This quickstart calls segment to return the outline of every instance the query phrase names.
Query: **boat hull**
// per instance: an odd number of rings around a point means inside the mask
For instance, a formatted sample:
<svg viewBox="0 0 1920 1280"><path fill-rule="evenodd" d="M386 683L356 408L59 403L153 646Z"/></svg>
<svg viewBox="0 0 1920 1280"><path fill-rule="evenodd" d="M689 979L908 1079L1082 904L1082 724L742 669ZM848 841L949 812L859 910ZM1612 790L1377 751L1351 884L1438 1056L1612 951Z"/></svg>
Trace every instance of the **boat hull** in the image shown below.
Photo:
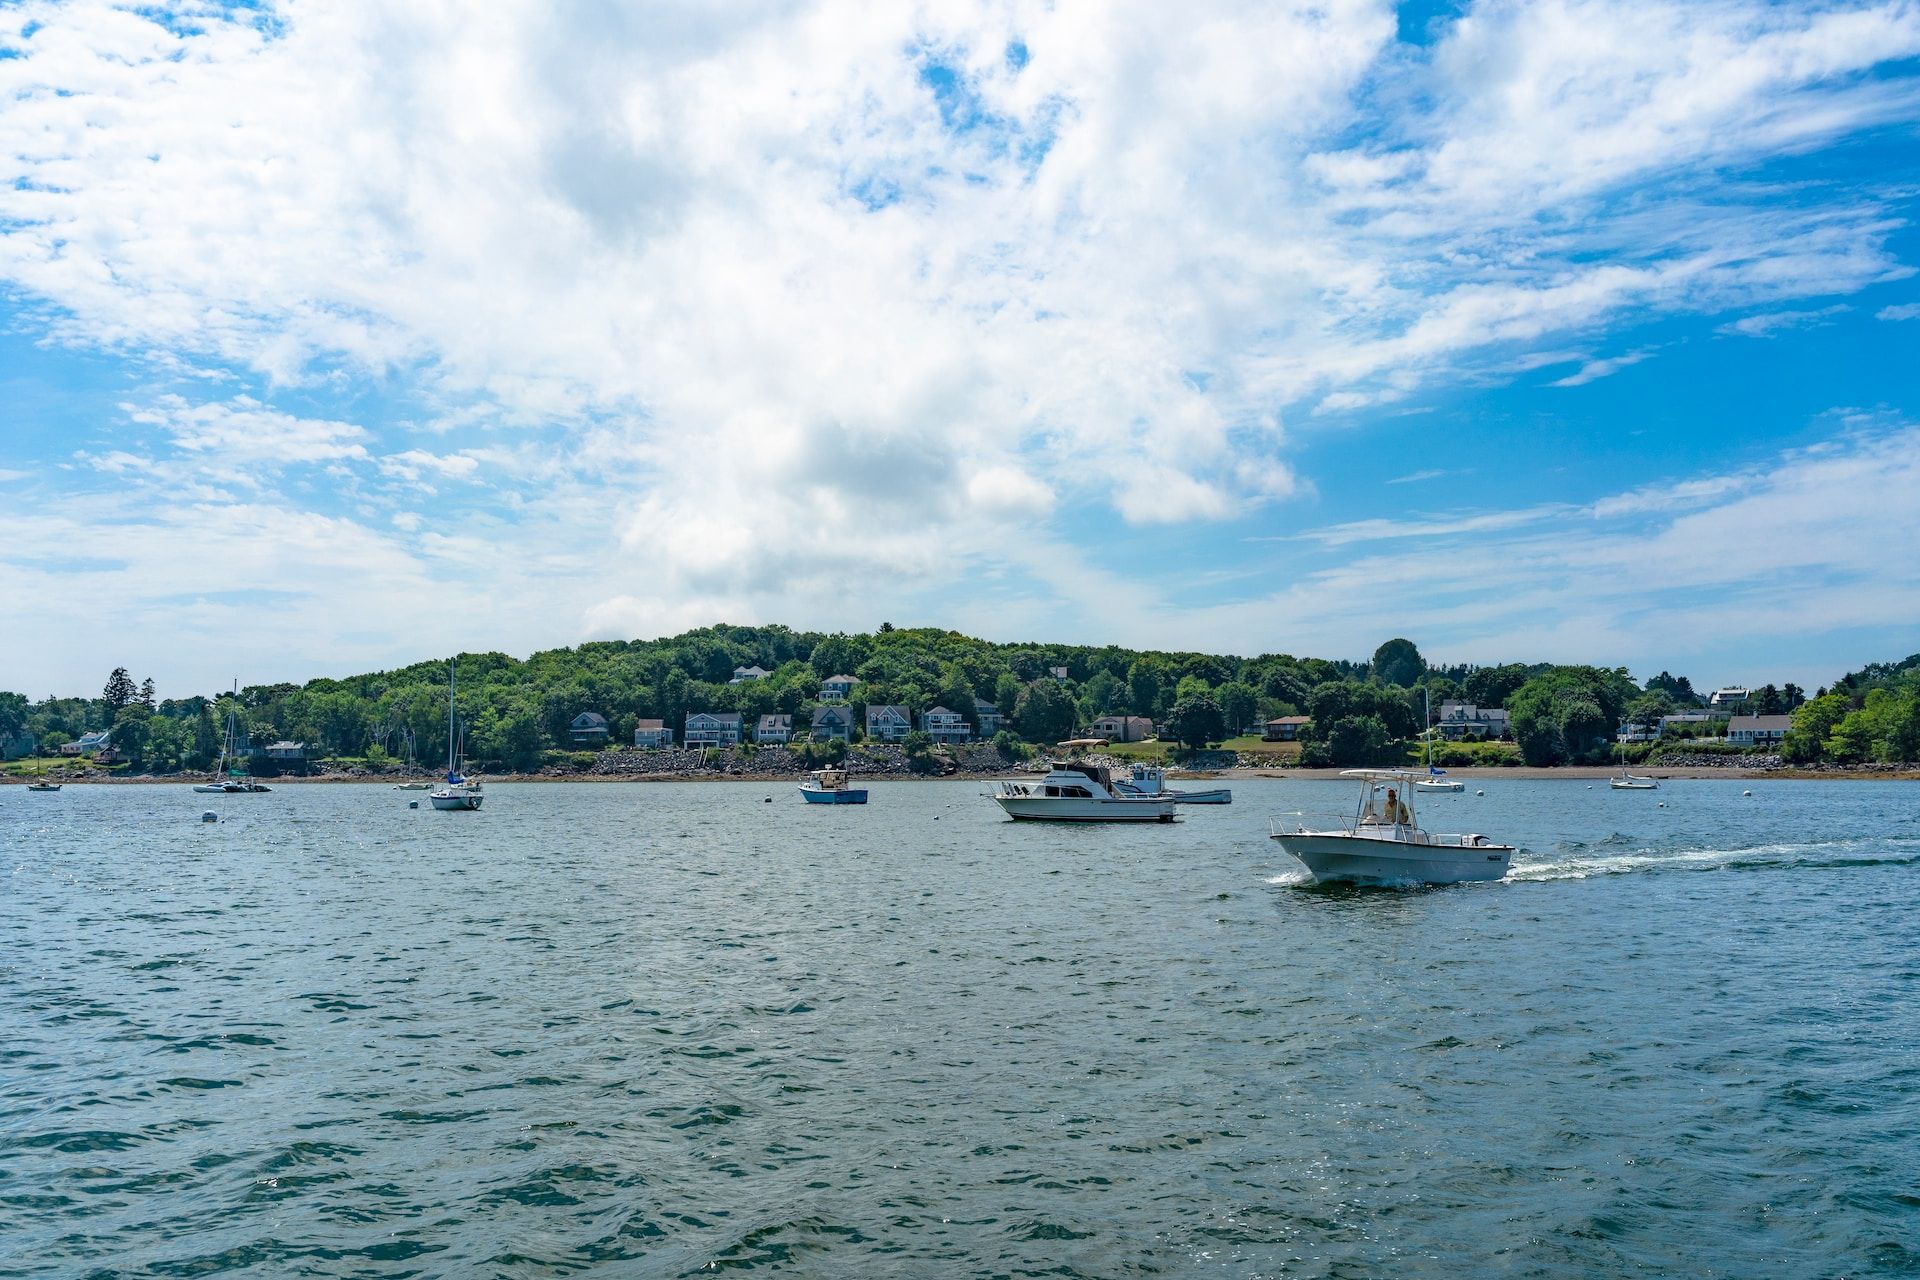
<svg viewBox="0 0 1920 1280"><path fill-rule="evenodd" d="M1169 794L1176 804L1204 804L1223 805L1231 803L1231 790L1227 788L1187 791L1173 791Z"/></svg>
<svg viewBox="0 0 1920 1280"><path fill-rule="evenodd" d="M1438 793L1443 792L1464 792L1464 784L1456 781L1443 781L1439 782L1419 781L1414 784L1414 789L1418 792Z"/></svg>
<svg viewBox="0 0 1920 1280"><path fill-rule="evenodd" d="M1508 872L1514 851L1510 845L1427 845L1334 833L1274 834L1273 838L1284 850L1305 864L1318 883L1399 884L1448 884L1501 880Z"/></svg>
<svg viewBox="0 0 1920 1280"><path fill-rule="evenodd" d="M994 795L995 799L1010 818L1020 821L1076 822L1087 823L1118 822L1172 822L1176 820L1173 800L1157 798L1079 798L1032 796Z"/></svg>
<svg viewBox="0 0 1920 1280"><path fill-rule="evenodd" d="M1610 789L1629 790L1653 790L1658 789L1658 782L1643 782L1637 781L1625 782L1615 779L1610 781Z"/></svg>
<svg viewBox="0 0 1920 1280"><path fill-rule="evenodd" d="M449 793L437 793L430 795L430 800L435 810L448 811L462 811L479 810L484 797L479 794L461 792Z"/></svg>
<svg viewBox="0 0 1920 1280"><path fill-rule="evenodd" d="M846 804L865 805L868 799L868 790L862 789L824 790L803 785L798 788L804 800L810 804Z"/></svg>

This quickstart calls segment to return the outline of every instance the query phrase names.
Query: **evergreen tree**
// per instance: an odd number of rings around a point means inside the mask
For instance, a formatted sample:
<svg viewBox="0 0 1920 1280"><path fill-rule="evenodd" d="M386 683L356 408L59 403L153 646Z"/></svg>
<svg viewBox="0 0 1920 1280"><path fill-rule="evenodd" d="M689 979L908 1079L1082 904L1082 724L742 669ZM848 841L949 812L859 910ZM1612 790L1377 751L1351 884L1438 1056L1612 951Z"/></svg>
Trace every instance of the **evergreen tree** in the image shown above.
<svg viewBox="0 0 1920 1280"><path fill-rule="evenodd" d="M147 677L141 684L138 697L138 703L151 715L158 711L155 683L151 677Z"/></svg>
<svg viewBox="0 0 1920 1280"><path fill-rule="evenodd" d="M117 724L120 712L135 700L137 691L129 673L125 667L116 667L110 675L103 692L103 698L106 726L110 728Z"/></svg>

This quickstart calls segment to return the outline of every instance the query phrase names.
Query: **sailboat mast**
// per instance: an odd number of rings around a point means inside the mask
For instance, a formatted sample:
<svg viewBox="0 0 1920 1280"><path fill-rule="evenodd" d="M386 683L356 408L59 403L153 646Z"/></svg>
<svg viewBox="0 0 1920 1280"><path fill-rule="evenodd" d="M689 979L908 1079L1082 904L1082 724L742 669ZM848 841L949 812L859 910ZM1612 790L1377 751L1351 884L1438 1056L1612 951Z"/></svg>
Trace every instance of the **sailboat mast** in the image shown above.
<svg viewBox="0 0 1920 1280"><path fill-rule="evenodd" d="M455 689L455 670L457 662L457 658L449 660L449 728L448 751L448 778L451 783L454 777L455 742L455 709L454 705Z"/></svg>

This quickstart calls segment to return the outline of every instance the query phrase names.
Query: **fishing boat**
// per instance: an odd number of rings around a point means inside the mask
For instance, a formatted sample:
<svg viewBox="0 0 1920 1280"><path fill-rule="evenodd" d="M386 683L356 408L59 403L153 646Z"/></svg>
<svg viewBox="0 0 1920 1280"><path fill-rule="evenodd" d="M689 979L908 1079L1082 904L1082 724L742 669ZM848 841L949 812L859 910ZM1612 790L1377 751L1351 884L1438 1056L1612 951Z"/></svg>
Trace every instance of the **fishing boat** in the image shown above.
<svg viewBox="0 0 1920 1280"><path fill-rule="evenodd" d="M213 794L245 794L271 792L271 788L254 780L250 775L236 766L230 766L228 761L238 759L235 747L237 735L237 679L232 692L236 703L230 709L220 758L212 779L205 783L197 784L192 788L195 792Z"/></svg>
<svg viewBox="0 0 1920 1280"><path fill-rule="evenodd" d="M1503 879L1516 849L1478 834L1433 834L1419 827L1410 798L1419 773L1404 769L1356 769L1343 771L1341 776L1358 779L1360 790L1358 806L1335 827L1314 830L1301 821L1289 830L1271 822L1270 837L1311 871L1316 881L1373 884L1446 884Z"/></svg>
<svg viewBox="0 0 1920 1280"><path fill-rule="evenodd" d="M27 790L38 792L56 792L62 789L63 784L58 782L41 782L28 783Z"/></svg>
<svg viewBox="0 0 1920 1280"><path fill-rule="evenodd" d="M1000 781L989 794L1012 819L1025 821L1102 822L1134 821L1175 822L1175 801L1168 795L1129 794L1121 790L1108 767L1081 760L1052 760L1049 773L1039 781Z"/></svg>
<svg viewBox="0 0 1920 1280"><path fill-rule="evenodd" d="M1417 791L1433 793L1459 792L1464 791L1464 783L1445 777L1446 771L1434 766L1432 759L1432 738L1430 690L1422 690L1425 695L1427 726L1423 734L1425 741L1425 761L1427 777L1418 780L1413 784Z"/></svg>
<svg viewBox="0 0 1920 1280"><path fill-rule="evenodd" d="M865 788L850 788L847 771L836 769L825 769L811 772L807 780L797 787L804 800L810 804L867 804L868 792Z"/></svg>
<svg viewBox="0 0 1920 1280"><path fill-rule="evenodd" d="M457 660L449 660L449 679L448 760L445 787L431 792L430 799L434 809L444 811L462 811L479 810L483 800L482 787L479 780L466 778L458 766L459 741L454 702Z"/></svg>
<svg viewBox="0 0 1920 1280"><path fill-rule="evenodd" d="M1175 804L1231 804L1231 790L1227 788L1183 790L1167 788L1164 771L1159 765L1136 764L1131 767L1127 777L1115 779L1115 788L1123 794L1171 798Z"/></svg>
<svg viewBox="0 0 1920 1280"><path fill-rule="evenodd" d="M1620 774L1609 779L1610 789L1631 790L1651 790L1659 788L1659 781L1649 776L1631 774L1623 763Z"/></svg>

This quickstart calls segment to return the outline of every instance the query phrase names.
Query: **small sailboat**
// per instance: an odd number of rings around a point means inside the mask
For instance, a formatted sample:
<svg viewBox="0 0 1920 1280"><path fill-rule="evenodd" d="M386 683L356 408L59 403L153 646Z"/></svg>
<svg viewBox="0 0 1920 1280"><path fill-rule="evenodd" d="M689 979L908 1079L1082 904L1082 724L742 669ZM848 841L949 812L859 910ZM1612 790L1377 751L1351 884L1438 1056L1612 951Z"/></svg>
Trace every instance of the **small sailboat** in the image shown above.
<svg viewBox="0 0 1920 1280"><path fill-rule="evenodd" d="M1432 739L1430 690L1423 690L1426 698L1426 712L1427 726L1422 735L1425 741L1425 763L1428 777L1413 782L1414 790L1424 792L1464 792L1464 783L1445 777L1446 770L1435 767L1432 760Z"/></svg>
<svg viewBox="0 0 1920 1280"><path fill-rule="evenodd" d="M63 784L58 782L51 782L41 781L28 784L27 790L37 792L56 792L62 789Z"/></svg>
<svg viewBox="0 0 1920 1280"><path fill-rule="evenodd" d="M192 787L195 792L214 794L243 794L269 792L271 788L257 782L237 767L229 767L228 760L236 756L235 749L237 720L235 711L230 708L226 733L219 762L212 780ZM237 679L234 684L234 696L237 703Z"/></svg>
<svg viewBox="0 0 1920 1280"><path fill-rule="evenodd" d="M1610 789L1633 790L1651 790L1659 788L1659 781L1649 776L1631 774L1623 762L1620 775L1609 779Z"/></svg>
<svg viewBox="0 0 1920 1280"><path fill-rule="evenodd" d="M449 679L448 763L445 787L431 792L430 799L435 810L448 811L479 810L483 799L481 782L465 778L457 764L457 754L459 741L454 703L456 662L450 659Z"/></svg>
<svg viewBox="0 0 1920 1280"><path fill-rule="evenodd" d="M413 791L431 790L432 783L414 777L417 767L414 753L415 737L411 729L406 729L405 734L407 746L406 780L396 785L394 789Z"/></svg>

